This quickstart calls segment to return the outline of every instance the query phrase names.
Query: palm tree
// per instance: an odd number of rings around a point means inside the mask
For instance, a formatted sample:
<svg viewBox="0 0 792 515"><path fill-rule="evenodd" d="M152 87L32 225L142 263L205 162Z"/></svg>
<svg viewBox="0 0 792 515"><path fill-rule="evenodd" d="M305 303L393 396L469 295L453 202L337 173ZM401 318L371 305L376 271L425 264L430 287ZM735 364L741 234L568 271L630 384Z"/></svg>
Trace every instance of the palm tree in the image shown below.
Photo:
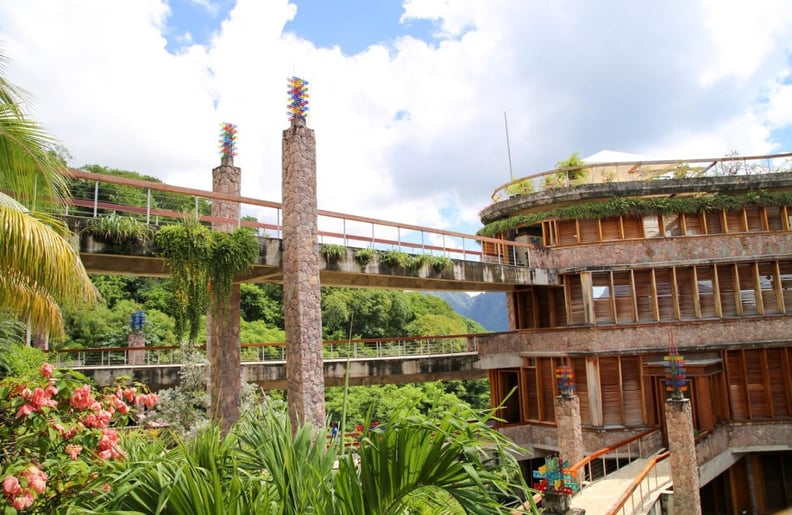
<svg viewBox="0 0 792 515"><path fill-rule="evenodd" d="M21 320L28 322L34 330L54 334L63 333L59 302L94 302L98 297L78 256L63 236L68 232L65 226L45 214L34 212L36 196L44 196L51 203L62 203L68 190L64 164L50 148L55 142L44 129L26 116L24 109L27 94L9 82L4 76L8 60L0 50L0 242L0 271L0 308L6 308Z"/></svg>

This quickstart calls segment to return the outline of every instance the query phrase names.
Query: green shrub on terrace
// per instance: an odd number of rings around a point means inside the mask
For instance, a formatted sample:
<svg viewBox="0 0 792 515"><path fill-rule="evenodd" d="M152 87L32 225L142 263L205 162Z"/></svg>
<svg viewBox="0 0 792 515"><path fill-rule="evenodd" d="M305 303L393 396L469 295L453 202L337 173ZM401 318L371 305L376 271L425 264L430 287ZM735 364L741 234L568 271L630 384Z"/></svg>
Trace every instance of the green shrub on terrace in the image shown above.
<svg viewBox="0 0 792 515"><path fill-rule="evenodd" d="M320 249L320 255L327 261L335 261L344 258L346 255L346 248L344 245L334 244L323 244Z"/></svg>

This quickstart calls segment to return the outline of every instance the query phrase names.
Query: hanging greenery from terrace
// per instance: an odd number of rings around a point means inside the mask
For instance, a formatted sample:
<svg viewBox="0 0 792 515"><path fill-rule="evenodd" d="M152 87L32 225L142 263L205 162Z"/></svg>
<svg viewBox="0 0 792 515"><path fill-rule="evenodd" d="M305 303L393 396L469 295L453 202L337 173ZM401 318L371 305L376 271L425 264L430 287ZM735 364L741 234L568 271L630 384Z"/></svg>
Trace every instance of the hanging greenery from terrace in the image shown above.
<svg viewBox="0 0 792 515"><path fill-rule="evenodd" d="M206 313L209 303L211 290L212 300L219 306L226 306L230 294L234 275L249 268L258 256L258 244L254 236L250 231L240 228L231 233L213 232L207 227L202 225L194 218L187 218L183 223L163 228L154 236L160 255L165 258L174 282L174 307L175 331L180 341L186 332L190 342L196 341L202 316Z"/></svg>
<svg viewBox="0 0 792 515"><path fill-rule="evenodd" d="M558 208L554 210L520 215L491 222L477 232L478 235L493 237L521 226L529 226L551 219L592 219L623 215L666 214L673 213L694 213L717 210L733 210L748 206L792 206L792 192L752 192L744 195L712 195L692 197L669 197L635 198L616 197L604 202L595 202Z"/></svg>
<svg viewBox="0 0 792 515"><path fill-rule="evenodd" d="M481 236L495 237L517 227L534 225L550 219L592 219L623 215L665 214L676 213L696 213L717 210L734 210L750 206L792 206L792 191L772 192L759 191L740 195L708 195L692 197L661 197L639 198L616 197L606 201L588 203L558 208L553 210L527 214L497 220L486 225L476 233Z"/></svg>

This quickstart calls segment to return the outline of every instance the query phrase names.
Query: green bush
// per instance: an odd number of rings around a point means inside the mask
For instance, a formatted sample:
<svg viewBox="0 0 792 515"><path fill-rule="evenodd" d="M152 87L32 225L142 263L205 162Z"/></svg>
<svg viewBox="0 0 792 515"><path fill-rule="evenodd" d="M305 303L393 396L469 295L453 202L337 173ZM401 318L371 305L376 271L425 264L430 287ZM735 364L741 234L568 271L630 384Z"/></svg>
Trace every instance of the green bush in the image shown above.
<svg viewBox="0 0 792 515"><path fill-rule="evenodd" d="M346 255L346 248L344 245L334 244L325 244L321 246L319 253L326 261L335 261L344 258Z"/></svg>

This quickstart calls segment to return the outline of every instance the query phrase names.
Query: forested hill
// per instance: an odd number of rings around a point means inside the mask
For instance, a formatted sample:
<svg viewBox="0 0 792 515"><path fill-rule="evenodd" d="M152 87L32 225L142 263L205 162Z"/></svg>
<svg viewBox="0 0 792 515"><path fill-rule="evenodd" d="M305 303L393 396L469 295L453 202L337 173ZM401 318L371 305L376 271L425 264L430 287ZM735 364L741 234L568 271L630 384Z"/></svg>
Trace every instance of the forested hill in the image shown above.
<svg viewBox="0 0 792 515"><path fill-rule="evenodd" d="M463 316L476 321L489 331L497 332L509 330L507 315L505 292L487 292L472 296L465 292L452 292L440 291L430 293L446 300L456 312Z"/></svg>

